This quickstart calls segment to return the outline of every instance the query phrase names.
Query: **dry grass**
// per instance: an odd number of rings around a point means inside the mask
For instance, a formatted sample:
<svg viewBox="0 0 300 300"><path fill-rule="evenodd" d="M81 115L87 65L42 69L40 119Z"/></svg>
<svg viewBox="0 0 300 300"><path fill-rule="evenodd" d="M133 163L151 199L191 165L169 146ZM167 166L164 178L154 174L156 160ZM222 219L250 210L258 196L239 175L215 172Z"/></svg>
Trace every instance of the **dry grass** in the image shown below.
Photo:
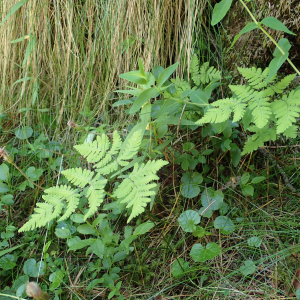
<svg viewBox="0 0 300 300"><path fill-rule="evenodd" d="M167 66L177 61L181 63L180 67L177 71L177 75L182 75L194 50L193 39L193 34L197 33L202 21L201 16L206 5L207 1L161 0L148 1L144 0L87 1L31 0L26 3L0 27L1 51L0 71L2 75L1 103L6 110L14 110L26 107L34 109L49 108L51 112L56 114L58 124L64 119L76 118L79 111L83 111L85 107L98 115L107 113L107 106L114 97L112 93L119 85L125 84L119 80L117 75L137 68L138 57L142 57L145 63L146 70L155 65ZM18 0L1 1L3 19ZM10 42L26 35L31 37L20 42L11 44ZM24 60L26 49L31 42L33 46L31 52ZM25 77L31 77L32 79L21 82L12 87L13 83ZM38 89L38 98L34 101L34 91Z"/></svg>

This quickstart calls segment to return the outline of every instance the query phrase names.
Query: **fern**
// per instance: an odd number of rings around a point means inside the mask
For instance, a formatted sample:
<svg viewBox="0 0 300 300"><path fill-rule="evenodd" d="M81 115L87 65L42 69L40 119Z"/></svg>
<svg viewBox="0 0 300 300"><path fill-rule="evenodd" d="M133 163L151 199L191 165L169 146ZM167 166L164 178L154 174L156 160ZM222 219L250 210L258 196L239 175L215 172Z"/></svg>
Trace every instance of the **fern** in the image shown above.
<svg viewBox="0 0 300 300"><path fill-rule="evenodd" d="M89 163L93 164L94 170L90 170L79 168L73 168L63 171L62 173L70 183L78 188L73 188L68 185L63 185L49 188L45 190L46 195L43 195L44 203L38 203L30 220L18 231L26 231L47 225L48 222L58 218L58 221L66 220L78 208L80 197L85 196L88 200L89 209L85 212L84 221L93 216L101 204L104 200L106 194L105 187L108 181L117 175L112 173L118 170L119 175L122 170L134 166L133 171L127 175L121 175L117 178L123 180L114 193L113 197L119 198L121 203L126 203L131 210L128 222L143 212L150 199L149 197L156 193L152 190L156 185L153 181L158 179L157 171L168 163L162 160L154 161L149 161L145 164L140 162L140 158L136 159L136 155L140 148L142 137L141 130L132 133L124 143L116 130L113 134L113 141L111 142L105 134L99 135L95 141L75 146L78 152L86 158ZM107 175L107 180L102 176Z"/></svg>
<svg viewBox="0 0 300 300"><path fill-rule="evenodd" d="M209 62L204 63L199 69L199 61L197 56L193 55L191 62L190 68L190 72L193 82L198 86L201 84L206 85L204 84L210 83L210 84L217 81L221 79L221 75L220 71L219 71L213 67L209 67Z"/></svg>
<svg viewBox="0 0 300 300"><path fill-rule="evenodd" d="M153 188L157 185L154 183L150 184L151 181L160 179L156 174L156 173L160 168L167 164L167 162L162 160L156 161L148 161L146 165L144 164L139 165L135 164L133 171L129 175L119 176L125 178L119 186L115 192L113 196L121 199L121 203L127 203L126 209L132 207L132 211L128 220L128 222L133 218L142 213L147 203L151 201L150 196L155 194Z"/></svg>
<svg viewBox="0 0 300 300"><path fill-rule="evenodd" d="M264 71L254 67L246 69L239 68L240 73L247 79L248 84L242 86L238 85L230 85L229 87L233 93L232 98L221 99L213 102L202 118L196 122L197 124L210 123L222 123L232 117L233 122L238 122L244 117L246 109L250 110L251 114L250 122L254 123L257 133L246 141L243 153L248 153L260 147L267 141L276 138L276 134L283 134L289 137L296 137L296 129L294 125L300 112L300 91L292 91L288 96L284 95L280 97L275 94L282 94L284 90L291 82L294 78L295 74L286 76L281 80L276 83L276 75L269 81L266 80L269 74L269 70L267 67ZM273 130L271 135L269 131L263 138L262 132L267 132L267 128L271 128L277 128Z"/></svg>

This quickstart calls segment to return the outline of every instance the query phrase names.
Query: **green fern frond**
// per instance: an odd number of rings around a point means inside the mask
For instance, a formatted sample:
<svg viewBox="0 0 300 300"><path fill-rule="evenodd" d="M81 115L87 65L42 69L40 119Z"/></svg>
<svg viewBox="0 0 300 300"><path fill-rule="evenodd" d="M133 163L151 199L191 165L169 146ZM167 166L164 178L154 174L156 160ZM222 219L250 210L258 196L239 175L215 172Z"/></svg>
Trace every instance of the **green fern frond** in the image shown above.
<svg viewBox="0 0 300 300"><path fill-rule="evenodd" d="M262 128L267 124L269 120L272 113L271 109L270 108L269 98L262 98L260 92L256 92L252 95L254 95L253 99L249 102L248 106L251 111L252 109L253 120L257 127Z"/></svg>
<svg viewBox="0 0 300 300"><path fill-rule="evenodd" d="M269 68L266 68L262 73L262 69L261 68L257 69L254 67L250 68L238 68L239 71L248 82L254 89L260 89L267 86L266 78L268 77L269 73ZM274 82L276 76L275 74L269 82Z"/></svg>
<svg viewBox="0 0 300 300"><path fill-rule="evenodd" d="M191 77L195 85L199 86L201 82L200 83L199 68L199 61L197 55L193 55L190 64L190 71Z"/></svg>
<svg viewBox="0 0 300 300"><path fill-rule="evenodd" d="M246 102L252 99L254 96L255 91L249 86L231 85L229 85L229 87L236 95L242 102Z"/></svg>
<svg viewBox="0 0 300 300"><path fill-rule="evenodd" d="M284 135L288 138L295 138L297 137L298 127L299 126L293 125L292 125L286 129L283 133L283 135Z"/></svg>
<svg viewBox="0 0 300 300"><path fill-rule="evenodd" d="M120 176L119 178L124 178L123 182L119 185L113 196L118 197L121 201L121 203L127 203L127 208L132 208L132 210L128 220L128 223L133 218L142 213L145 209L147 203L151 201L150 196L156 194L152 189L157 185L151 182L158 179L156 172L162 167L169 163L160 159L156 161L148 161L147 164L140 164L142 165L135 164L134 168L131 174L127 175Z"/></svg>
<svg viewBox="0 0 300 300"><path fill-rule="evenodd" d="M259 148L264 146L264 143L270 140L275 140L276 138L276 131L275 127L269 128L270 127L266 126L263 128L259 128L256 126L251 126L247 129L250 131L255 132L255 134L249 137L246 143L242 152L242 155L253 152Z"/></svg>
<svg viewBox="0 0 300 300"><path fill-rule="evenodd" d="M62 221L68 218L75 211L78 206L79 202L79 198L80 196L77 189L73 189L69 186L65 185L60 185L62 186L56 186L45 190L45 193L58 197L58 199L62 200L65 199L67 203L67 209L63 215L58 221ZM45 196L44 195L43 198L46 202Z"/></svg>
<svg viewBox="0 0 300 300"><path fill-rule="evenodd" d="M94 163L100 161L105 155L110 147L110 142L108 138L105 134L100 135L102 136L97 136L96 140L92 142L81 144L83 145L75 145L74 148L82 155L86 158L89 163Z"/></svg>
<svg viewBox="0 0 300 300"><path fill-rule="evenodd" d="M104 188L105 188L107 181L106 179L99 174L97 174L93 180L89 183L90 186L88 187L86 192L86 196L88 199L89 206L89 210L87 212L84 217L84 220L86 220L94 214L103 201L105 194Z"/></svg>
<svg viewBox="0 0 300 300"><path fill-rule="evenodd" d="M285 76L282 80L278 82L272 87L274 91L275 92L280 94L281 93L282 93L285 88L292 82L296 75L297 74L293 74Z"/></svg>
<svg viewBox="0 0 300 300"><path fill-rule="evenodd" d="M205 84L210 82L214 82L220 80L221 76L221 75L220 71L219 71L213 67L210 67L209 69L209 62L206 62L201 66L199 76L201 83Z"/></svg>
<svg viewBox="0 0 300 300"><path fill-rule="evenodd" d="M78 168L73 168L69 169L62 171L62 173L68 180L70 182L82 188L83 188L90 182L94 175L94 172L90 171L90 170Z"/></svg>
<svg viewBox="0 0 300 300"><path fill-rule="evenodd" d="M286 96L288 95L283 95L282 99L278 100L275 100L272 106L275 116L277 119L277 134L283 133L286 130L294 123L296 122L296 118L299 118L300 108L298 105L300 105L300 89L298 92L292 91L290 93L288 97Z"/></svg>

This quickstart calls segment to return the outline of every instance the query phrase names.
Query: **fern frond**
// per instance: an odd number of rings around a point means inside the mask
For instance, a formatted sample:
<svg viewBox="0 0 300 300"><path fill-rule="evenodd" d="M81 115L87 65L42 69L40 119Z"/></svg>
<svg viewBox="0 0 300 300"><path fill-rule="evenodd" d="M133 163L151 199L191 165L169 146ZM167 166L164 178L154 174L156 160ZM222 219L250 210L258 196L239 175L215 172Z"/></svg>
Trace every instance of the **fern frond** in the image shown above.
<svg viewBox="0 0 300 300"><path fill-rule="evenodd" d="M278 82L272 87L275 92L278 93L282 93L285 88L292 82L296 75L297 74L293 74L285 76L282 80Z"/></svg>
<svg viewBox="0 0 300 300"><path fill-rule="evenodd" d="M69 181L75 185L77 185L82 188L83 188L90 182L94 175L94 172L91 171L86 169L76 168L73 168L69 169L62 171L62 173L68 180Z"/></svg>
<svg viewBox="0 0 300 300"><path fill-rule="evenodd" d="M283 133L283 135L284 135L289 138L295 138L297 137L298 127L299 126L293 125L292 125L286 129Z"/></svg>
<svg viewBox="0 0 300 300"><path fill-rule="evenodd" d="M98 173L92 181L91 181L89 185L91 185L87 188L86 195L87 199L88 197L89 208L88 212L84 215L84 220L86 220L94 214L103 201L105 194L104 188L105 188L107 181L106 179L99 174Z"/></svg>
<svg viewBox="0 0 300 300"><path fill-rule="evenodd" d="M110 147L110 142L108 138L105 134L100 135L102 136L97 136L97 138L94 142L85 143L81 145L75 145L74 147L79 153L85 157L89 163L93 163L97 162L103 158Z"/></svg>
<svg viewBox="0 0 300 300"><path fill-rule="evenodd" d="M283 133L286 130L294 123L296 122L296 118L299 118L300 108L298 105L300 105L300 89L298 92L292 91L290 93L288 97L286 96L288 95L283 95L282 99L278 100L275 100L273 105L272 107L274 111L275 116L277 119L277 134Z"/></svg>
<svg viewBox="0 0 300 300"><path fill-rule="evenodd" d="M209 69L209 62L207 62L203 64L200 69L199 78L201 82L201 83L205 84L210 82L214 82L220 80L221 76L221 75L220 71L219 71L213 67L210 67Z"/></svg>
<svg viewBox="0 0 300 300"><path fill-rule="evenodd" d="M46 193L50 195L55 196L62 201L64 199L66 200L67 204L67 209L63 215L58 221L61 221L66 219L75 211L78 206L79 202L79 198L80 196L77 189L73 189L69 186L65 185L60 185L62 186L56 186L45 190L45 194ZM48 200L44 194L43 198L46 202Z"/></svg>
<svg viewBox="0 0 300 300"><path fill-rule="evenodd" d="M246 143L242 152L242 155L252 152L256 150L260 147L263 147L265 142L269 141L270 140L276 140L276 131L275 127L269 128L270 127L266 126L263 128L259 128L256 126L250 126L247 130L255 132L255 134L249 137Z"/></svg>
<svg viewBox="0 0 300 300"><path fill-rule="evenodd" d="M255 92L253 95L253 99L249 102L248 106L251 111L252 109L253 120L257 127L262 128L268 123L270 117L272 112L270 108L269 98L265 97L266 98L262 98L262 94L259 92Z"/></svg>
<svg viewBox="0 0 300 300"><path fill-rule="evenodd" d="M194 83L198 86L200 85L199 68L199 61L197 55L193 55L190 64L190 71L191 77Z"/></svg>
<svg viewBox="0 0 300 300"><path fill-rule="evenodd" d="M257 69L254 67L250 68L238 68L239 71L248 82L254 89L260 89L267 86L266 78L268 77L269 73L269 68L266 68L262 73L262 69L260 68ZM275 74L269 82L274 82L276 76Z"/></svg>
<svg viewBox="0 0 300 300"><path fill-rule="evenodd" d="M115 192L113 196L118 197L121 201L121 203L127 203L127 208L132 208L132 210L128 220L128 223L133 218L142 213L145 209L147 203L151 201L150 196L156 193L151 189L157 185L150 182L158 179L156 172L162 167L169 163L160 159L156 161L148 161L146 165L141 163L141 165L135 164L134 168L131 174L127 175L120 176L120 178L124 178L123 182L119 185Z"/></svg>

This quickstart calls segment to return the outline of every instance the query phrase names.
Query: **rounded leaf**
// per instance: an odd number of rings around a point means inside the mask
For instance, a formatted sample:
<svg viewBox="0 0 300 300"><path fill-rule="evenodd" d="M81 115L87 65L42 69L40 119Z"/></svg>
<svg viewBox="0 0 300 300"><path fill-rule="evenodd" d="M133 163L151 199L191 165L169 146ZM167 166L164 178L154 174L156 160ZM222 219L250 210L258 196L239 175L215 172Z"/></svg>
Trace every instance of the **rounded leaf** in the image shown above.
<svg viewBox="0 0 300 300"><path fill-rule="evenodd" d="M255 271L256 267L255 263L251 260L246 260L248 261L245 261L243 265L239 268L239 271L245 276L253 274Z"/></svg>
<svg viewBox="0 0 300 300"><path fill-rule="evenodd" d="M224 196L222 192L218 190L216 191L215 191L211 188L204 190L201 196L201 202L204 208L209 207L208 211L212 211L220 209L221 205L222 205Z"/></svg>
<svg viewBox="0 0 300 300"><path fill-rule="evenodd" d="M23 140L23 139L27 139L32 136L33 133L33 129L31 127L27 126L24 127L20 129L17 129L15 130L15 134L17 138Z"/></svg>
<svg viewBox="0 0 300 300"><path fill-rule="evenodd" d="M189 198L193 198L197 196L200 192L200 189L199 184L201 184L203 180L203 178L201 174L197 172L187 172L182 176L181 181L183 183L181 191L181 193L184 197Z"/></svg>
<svg viewBox="0 0 300 300"><path fill-rule="evenodd" d="M252 237L248 239L247 242L250 247L255 247L259 248L262 242L261 238L257 237Z"/></svg>
<svg viewBox="0 0 300 300"><path fill-rule="evenodd" d="M235 227L234 223L232 221L229 217L225 216L220 216L216 218L214 222L214 226L216 229L220 229L222 234L228 234L234 231Z"/></svg>
<svg viewBox="0 0 300 300"><path fill-rule="evenodd" d="M212 259L221 253L221 249L219 245L213 242L208 244L207 245L205 249L201 244L195 244L192 248L190 254L190 255L196 263L197 262L204 262L208 260Z"/></svg>
<svg viewBox="0 0 300 300"><path fill-rule="evenodd" d="M31 258L26 261L24 265L23 270L25 274L31 277L37 277L45 274L45 263L44 261L40 262L37 263L35 259Z"/></svg>
<svg viewBox="0 0 300 300"><path fill-rule="evenodd" d="M197 211L190 210L188 210L182 213L181 214L178 220L179 223L182 229L186 232L192 232L196 230L196 226L195 225L200 223L200 218L201 220L199 213L195 212Z"/></svg>
<svg viewBox="0 0 300 300"><path fill-rule="evenodd" d="M189 268L189 262L183 262L185 261L181 258L175 260L171 267L171 273L175 278L179 278L183 276L185 272L187 272Z"/></svg>

